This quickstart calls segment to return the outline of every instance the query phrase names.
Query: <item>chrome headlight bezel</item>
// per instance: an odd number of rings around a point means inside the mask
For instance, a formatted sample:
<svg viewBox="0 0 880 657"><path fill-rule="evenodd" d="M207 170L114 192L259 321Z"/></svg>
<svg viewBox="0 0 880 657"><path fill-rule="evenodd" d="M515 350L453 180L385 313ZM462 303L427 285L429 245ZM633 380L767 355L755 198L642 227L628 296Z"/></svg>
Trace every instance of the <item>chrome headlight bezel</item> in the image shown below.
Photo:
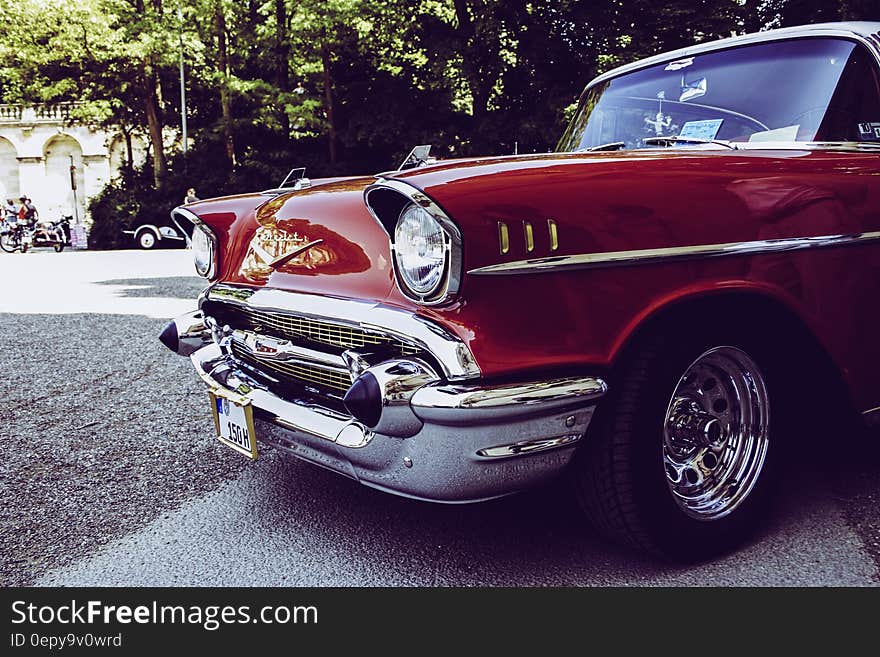
<svg viewBox="0 0 880 657"><path fill-rule="evenodd" d="M458 294L462 278L462 239L460 230L453 220L428 196L416 188L399 180L382 179L365 190L365 201L371 214L387 233L390 241L393 268L398 286L405 296L423 305L438 305L451 302ZM441 229L444 239L444 257L442 270L436 284L427 290L421 290L409 283L400 263L396 241L397 228L404 215L413 206L426 213Z"/></svg>
<svg viewBox="0 0 880 657"><path fill-rule="evenodd" d="M215 236L212 231L203 224L195 224L192 237L192 244L193 260L196 271L199 275L209 279L214 277L216 272L217 256L217 241Z"/></svg>
<svg viewBox="0 0 880 657"><path fill-rule="evenodd" d="M216 235L204 222L201 218L189 209L182 207L177 207L171 213L172 222L185 236L187 245L193 252L193 261L197 274L210 280L216 277L219 265L219 243ZM199 252L205 257L199 259Z"/></svg>
<svg viewBox="0 0 880 657"><path fill-rule="evenodd" d="M411 296L420 300L430 299L434 296L442 284L449 261L448 253L450 246L448 235L430 213L423 208L413 203L409 203L402 209L395 226L393 244L393 254L395 270L400 282ZM413 251L416 242L410 240L413 232L425 235L433 234L435 244L430 255L425 256L433 262L426 273L419 279L411 273L413 263L407 260L418 259L421 254ZM404 230L410 234L403 236Z"/></svg>

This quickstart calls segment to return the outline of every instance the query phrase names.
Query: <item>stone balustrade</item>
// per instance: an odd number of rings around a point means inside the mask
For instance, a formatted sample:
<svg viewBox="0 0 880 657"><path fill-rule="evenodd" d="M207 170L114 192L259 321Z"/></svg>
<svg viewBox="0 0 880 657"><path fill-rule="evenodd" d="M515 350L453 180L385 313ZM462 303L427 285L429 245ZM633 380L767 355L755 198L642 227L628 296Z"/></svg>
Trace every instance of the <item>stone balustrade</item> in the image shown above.
<svg viewBox="0 0 880 657"><path fill-rule="evenodd" d="M71 111L81 103L74 102L59 103L34 105L0 104L0 124L57 123L67 123L70 119Z"/></svg>

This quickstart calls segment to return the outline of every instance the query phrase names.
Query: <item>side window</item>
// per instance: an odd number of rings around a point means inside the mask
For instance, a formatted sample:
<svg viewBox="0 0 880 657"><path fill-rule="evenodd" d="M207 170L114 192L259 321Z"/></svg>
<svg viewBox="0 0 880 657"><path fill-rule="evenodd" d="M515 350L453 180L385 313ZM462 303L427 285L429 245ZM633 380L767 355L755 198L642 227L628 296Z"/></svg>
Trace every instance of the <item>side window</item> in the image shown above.
<svg viewBox="0 0 880 657"><path fill-rule="evenodd" d="M816 141L865 141L880 142L880 77L874 57L860 44L852 52L841 75L827 111L816 133Z"/></svg>

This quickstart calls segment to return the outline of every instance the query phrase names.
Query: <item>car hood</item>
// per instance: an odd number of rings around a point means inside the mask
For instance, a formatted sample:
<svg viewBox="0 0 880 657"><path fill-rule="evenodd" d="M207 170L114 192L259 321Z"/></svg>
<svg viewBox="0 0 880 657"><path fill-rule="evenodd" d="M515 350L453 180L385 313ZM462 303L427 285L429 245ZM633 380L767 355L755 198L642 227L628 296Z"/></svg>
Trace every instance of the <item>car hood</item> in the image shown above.
<svg viewBox="0 0 880 657"><path fill-rule="evenodd" d="M242 285L296 290L310 293L380 300L386 297L394 282L387 236L370 214L363 200L363 191L375 177L338 179L298 191L276 195L258 194L214 199L186 206L213 230L218 239L220 258L217 280Z"/></svg>
<svg viewBox="0 0 880 657"><path fill-rule="evenodd" d="M729 220L736 209L765 217L769 222L829 194L836 196L847 193L845 189L825 190L821 180L815 180L813 166L820 159L833 168L836 157L844 167L848 161L836 153L800 150L663 149L638 151L512 156L445 163L395 174L394 178L415 186L432 198L463 229L465 271L511 261L578 254L732 242L750 238L738 224ZM506 252L500 243L499 226L504 223L510 238Z"/></svg>
<svg viewBox="0 0 880 657"><path fill-rule="evenodd" d="M220 279L227 282L365 299L407 302L395 285L388 237L365 205L364 189L390 177L413 186L430 196L462 229L464 272L506 263L568 255L737 242L755 237L740 223L730 219L737 214L759 216L768 224L830 196L846 203L847 187L830 189L816 176L816 160L824 160L822 168L851 165L851 159L832 152L695 149L661 149L630 152L528 155L449 161L413 170L337 180L273 197L254 195L187 205L215 229L221 243ZM305 249L284 264L272 267L273 260L298 249ZM501 244L499 225L504 223L509 237L507 249Z"/></svg>

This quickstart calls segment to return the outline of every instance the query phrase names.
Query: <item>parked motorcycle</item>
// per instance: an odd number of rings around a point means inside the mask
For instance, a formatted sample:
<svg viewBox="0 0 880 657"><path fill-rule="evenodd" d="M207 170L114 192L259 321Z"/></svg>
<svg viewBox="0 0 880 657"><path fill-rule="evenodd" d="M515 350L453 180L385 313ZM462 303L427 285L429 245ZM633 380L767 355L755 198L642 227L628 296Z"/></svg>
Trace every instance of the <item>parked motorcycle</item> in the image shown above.
<svg viewBox="0 0 880 657"><path fill-rule="evenodd" d="M53 247L56 252L62 252L64 247L70 245L70 222L73 216L65 215L60 220L38 223L33 227L11 224L4 221L0 227L0 247L4 251L11 253L19 250L24 254L30 247Z"/></svg>
<svg viewBox="0 0 880 657"><path fill-rule="evenodd" d="M41 222L37 224L33 231L32 242L31 246L37 247L44 246L52 246L56 252L61 252L65 246L70 246L70 223L72 219L72 215L64 215L60 220L47 222Z"/></svg>
<svg viewBox="0 0 880 657"><path fill-rule="evenodd" d="M11 253L20 250L25 253L29 245L25 238L26 234L30 232L26 227L20 226L15 223L3 222L0 226L0 249L6 252Z"/></svg>

